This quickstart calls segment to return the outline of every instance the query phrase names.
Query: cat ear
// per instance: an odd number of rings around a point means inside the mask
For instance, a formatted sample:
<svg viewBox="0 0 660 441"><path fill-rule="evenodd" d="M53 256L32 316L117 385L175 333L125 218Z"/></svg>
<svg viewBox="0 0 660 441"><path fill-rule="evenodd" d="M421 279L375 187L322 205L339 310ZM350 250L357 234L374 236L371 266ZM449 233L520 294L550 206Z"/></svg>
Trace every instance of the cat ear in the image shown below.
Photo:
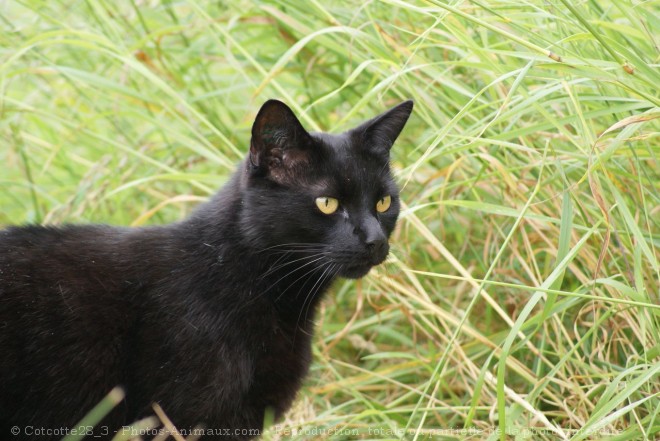
<svg viewBox="0 0 660 441"><path fill-rule="evenodd" d="M371 153L375 155L388 157L390 150L406 123L413 109L413 100L407 100L376 117L362 124L353 130L361 139L362 148L366 148Z"/></svg>
<svg viewBox="0 0 660 441"><path fill-rule="evenodd" d="M268 100L260 109L255 119L252 129L252 135L250 147L250 161L253 167L263 174L275 177L289 174L298 166L306 163L308 159L308 151L311 144L311 137L305 130L290 108L279 100Z"/></svg>

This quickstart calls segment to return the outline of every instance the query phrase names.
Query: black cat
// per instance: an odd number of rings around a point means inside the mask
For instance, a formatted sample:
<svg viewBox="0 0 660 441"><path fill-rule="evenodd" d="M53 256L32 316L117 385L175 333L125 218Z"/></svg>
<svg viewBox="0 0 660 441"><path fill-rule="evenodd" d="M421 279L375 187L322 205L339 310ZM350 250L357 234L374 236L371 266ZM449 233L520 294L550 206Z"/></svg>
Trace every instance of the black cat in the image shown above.
<svg viewBox="0 0 660 441"><path fill-rule="evenodd" d="M150 404L158 402L177 426L185 430L202 423L208 430L204 439L248 440L261 430L266 412L279 416L289 408L310 363L314 313L319 300L335 277L359 278L385 259L389 251L388 238L394 228L399 211L398 192L389 168L389 151L409 117L414 103L407 101L352 130L339 135L306 132L291 110L283 103L273 100L264 103L254 122L249 156L218 194L195 211L190 218L172 225L140 228L120 228L100 225L49 227L31 226L0 229L0 439L11 439L10 430L21 430L14 439L59 439L54 429L71 427L113 387L121 384L127 396L103 421L96 433L111 438L115 430L153 412Z"/></svg>

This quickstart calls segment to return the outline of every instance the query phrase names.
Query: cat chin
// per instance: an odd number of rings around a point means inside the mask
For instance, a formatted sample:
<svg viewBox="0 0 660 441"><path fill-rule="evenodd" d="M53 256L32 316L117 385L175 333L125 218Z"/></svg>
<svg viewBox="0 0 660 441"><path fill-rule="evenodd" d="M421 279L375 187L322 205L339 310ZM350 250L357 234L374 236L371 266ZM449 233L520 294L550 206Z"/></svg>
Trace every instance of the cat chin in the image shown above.
<svg viewBox="0 0 660 441"><path fill-rule="evenodd" d="M374 265L366 264L351 266L342 268L338 273L338 275L344 278L353 279L358 279L366 276Z"/></svg>

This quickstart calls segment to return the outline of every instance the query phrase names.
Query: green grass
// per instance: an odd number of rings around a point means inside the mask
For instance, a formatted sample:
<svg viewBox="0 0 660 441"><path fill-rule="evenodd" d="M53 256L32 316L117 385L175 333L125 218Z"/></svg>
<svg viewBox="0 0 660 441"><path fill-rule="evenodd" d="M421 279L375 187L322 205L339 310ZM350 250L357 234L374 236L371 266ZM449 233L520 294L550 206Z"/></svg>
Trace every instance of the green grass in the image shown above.
<svg viewBox="0 0 660 441"><path fill-rule="evenodd" d="M251 121L262 102L272 97L289 102L309 130L341 131L408 97L415 100L415 112L393 151L404 204L389 263L358 283L338 281L320 313L313 369L294 409L265 439L576 439L657 439L660 433L660 107L660 2L631 0L481 1L262 1L3 1L0 14L0 224L98 222L126 225L159 224L179 219L222 184L247 149Z"/></svg>

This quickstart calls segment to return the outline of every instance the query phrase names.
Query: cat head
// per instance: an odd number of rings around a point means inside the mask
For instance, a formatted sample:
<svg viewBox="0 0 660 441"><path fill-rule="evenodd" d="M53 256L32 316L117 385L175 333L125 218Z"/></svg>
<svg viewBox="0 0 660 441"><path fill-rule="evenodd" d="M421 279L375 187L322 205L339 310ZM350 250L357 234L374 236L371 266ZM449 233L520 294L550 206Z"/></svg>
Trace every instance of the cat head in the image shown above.
<svg viewBox="0 0 660 441"><path fill-rule="evenodd" d="M390 170L390 149L403 128L413 108L413 101L406 101L355 128L340 134L316 133L307 132L289 107L280 101L269 100L260 109L253 125L249 156L246 162L246 185L241 224L244 234L253 246L289 254L300 263L299 275L317 269L329 274L352 278L362 277L374 266L384 261L389 251L388 239L395 226L400 207L398 191Z"/></svg>

